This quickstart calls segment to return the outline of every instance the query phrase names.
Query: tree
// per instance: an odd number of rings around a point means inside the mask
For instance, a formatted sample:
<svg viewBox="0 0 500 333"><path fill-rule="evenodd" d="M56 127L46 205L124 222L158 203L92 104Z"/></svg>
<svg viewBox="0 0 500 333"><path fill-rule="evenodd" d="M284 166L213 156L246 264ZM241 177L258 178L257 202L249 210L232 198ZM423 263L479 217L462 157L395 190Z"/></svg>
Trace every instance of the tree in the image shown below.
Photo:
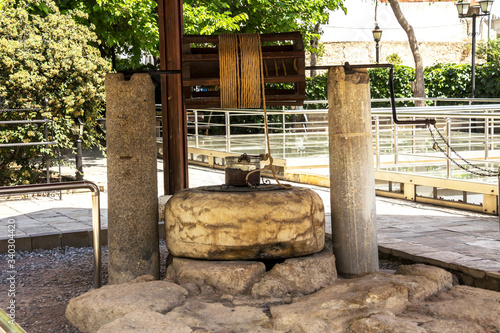
<svg viewBox="0 0 500 333"><path fill-rule="evenodd" d="M239 31L244 32L256 32L263 33L278 32L301 31L306 48L314 52L315 39L320 37L319 24L325 24L329 17L329 11L341 9L345 11L342 0L319 0L313 1L305 0L184 0L184 28L186 34L215 34Z"/></svg>
<svg viewBox="0 0 500 333"><path fill-rule="evenodd" d="M55 0L62 13L69 12L76 9L87 14L85 18L75 16L76 20L80 23L92 28L100 40L96 45L99 49L103 57L111 60L113 69L122 69L117 61L117 54L126 54L132 56L121 67L130 67L135 68L140 67L141 55L150 54L157 57L159 53L158 43L159 38L157 4L156 0Z"/></svg>
<svg viewBox="0 0 500 333"><path fill-rule="evenodd" d="M61 14L55 4L49 0L5 0L0 9L0 96L3 102L3 107L14 108L41 108L44 99L48 99L48 105L42 115L53 121L54 134L52 138L59 143L61 148L73 148L73 141L71 129L78 117L85 123L83 135L84 147L99 146L102 135L96 131L96 120L101 117L104 100L104 74L110 70L108 64L100 55L99 50L89 44L98 42L96 35L85 26L77 23L72 18L77 16L84 18L84 14L76 12ZM0 148L0 185L9 185L36 182L38 174L35 170L45 167L38 159L45 146L24 146L12 148ZM24 143L44 141L43 128L33 124L24 126L0 125L0 143ZM0 121L20 119L34 119L41 116L36 112L27 112L20 114L13 112L0 112Z"/></svg>
<svg viewBox="0 0 500 333"><path fill-rule="evenodd" d="M496 63L500 63L500 38L497 37L496 39L491 39L487 41L479 43L477 50L477 56L481 59L485 60L488 62Z"/></svg>
<svg viewBox="0 0 500 333"><path fill-rule="evenodd" d="M425 91L424 72L423 61L419 51L418 42L415 35L413 28L408 22L404 16L400 8L399 4L397 0L388 0L391 7L398 21L401 26L405 31L408 37L410 47L414 58L415 64L415 75L416 77L414 93L414 97L425 97ZM416 101L415 106L425 106L425 101Z"/></svg>

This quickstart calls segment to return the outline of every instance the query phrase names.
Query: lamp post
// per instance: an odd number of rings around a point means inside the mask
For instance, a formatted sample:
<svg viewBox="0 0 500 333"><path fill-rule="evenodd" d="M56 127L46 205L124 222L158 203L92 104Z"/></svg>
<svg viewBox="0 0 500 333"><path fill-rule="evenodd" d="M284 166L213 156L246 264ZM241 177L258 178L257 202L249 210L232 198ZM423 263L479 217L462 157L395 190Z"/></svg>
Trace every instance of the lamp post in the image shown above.
<svg viewBox="0 0 500 333"><path fill-rule="evenodd" d="M76 156L75 154L76 170L75 174L76 176L76 180L79 181L83 180L84 175L83 170L83 163L82 159L83 155L82 144L82 138L83 134L84 124L79 118L77 118L74 125L72 126L72 130L75 140Z"/></svg>
<svg viewBox="0 0 500 333"><path fill-rule="evenodd" d="M379 41L381 40L382 32L382 31L376 22L375 23L375 28L372 32L374 40L376 43L376 62L378 65L379 61Z"/></svg>
<svg viewBox="0 0 500 333"><path fill-rule="evenodd" d="M479 17L488 16L491 10L493 0L479 0L479 6L471 6L471 3L462 1L456 3L456 5L460 19L472 18L472 30L471 34L467 33L472 37L472 44L471 67L471 97L475 99L475 53L476 35L478 34L476 31L476 18Z"/></svg>

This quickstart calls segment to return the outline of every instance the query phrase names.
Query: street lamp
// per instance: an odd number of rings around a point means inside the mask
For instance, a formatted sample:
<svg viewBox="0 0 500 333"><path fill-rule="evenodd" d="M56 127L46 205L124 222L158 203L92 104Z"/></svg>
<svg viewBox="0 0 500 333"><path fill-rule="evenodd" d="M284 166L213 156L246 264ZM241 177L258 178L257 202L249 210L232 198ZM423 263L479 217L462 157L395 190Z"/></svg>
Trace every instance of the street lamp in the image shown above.
<svg viewBox="0 0 500 333"><path fill-rule="evenodd" d="M462 1L456 3L457 8L459 17L461 21L466 18L472 18L472 33L467 32L468 36L472 36L472 44L471 67L471 82L472 86L471 91L471 97L475 99L475 51L476 37L479 33L476 32L476 18L478 17L489 16L494 0L479 0L479 6L471 6L471 3ZM468 30L468 24L467 27Z"/></svg>
<svg viewBox="0 0 500 333"><path fill-rule="evenodd" d="M75 154L76 170L75 174L76 176L76 180L79 181L83 180L84 175L83 170L83 163L82 159L83 155L82 144L82 139L83 135L84 125L80 118L75 118L74 124L71 128L75 141L76 155Z"/></svg>
<svg viewBox="0 0 500 333"><path fill-rule="evenodd" d="M376 62L378 65L379 61L379 41L381 40L382 32L382 31L376 22L375 23L375 28L372 32L374 40L376 43Z"/></svg>

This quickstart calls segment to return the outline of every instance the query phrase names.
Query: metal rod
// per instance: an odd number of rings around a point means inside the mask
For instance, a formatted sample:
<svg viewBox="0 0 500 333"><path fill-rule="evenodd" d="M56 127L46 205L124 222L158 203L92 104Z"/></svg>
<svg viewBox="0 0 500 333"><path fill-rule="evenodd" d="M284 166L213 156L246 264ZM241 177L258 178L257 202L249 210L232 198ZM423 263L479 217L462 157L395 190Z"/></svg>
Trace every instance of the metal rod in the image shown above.
<svg viewBox="0 0 500 333"><path fill-rule="evenodd" d="M428 126L436 123L436 120L430 118L419 120L412 120L406 121L398 120L397 116L396 107L394 88L393 78L394 66L391 64L358 64L352 65L347 62L343 65L336 65L330 66L326 65L320 66L312 66L306 67L306 70L326 70L332 67L338 67L343 66L346 70L358 68L389 68L389 78L390 98L391 104L394 123L400 125L419 125L419 124Z"/></svg>
<svg viewBox="0 0 500 333"><path fill-rule="evenodd" d="M76 154L75 156L76 170L75 174L76 180L80 181L83 180L84 175L83 168L83 156L82 141L80 137L79 136L76 140Z"/></svg>
<svg viewBox="0 0 500 333"><path fill-rule="evenodd" d="M446 133L448 144L447 142L446 148L446 152L449 157L451 152L451 150L450 152L451 140L451 120L452 119L448 118L446 120ZM449 179L451 175L451 165L450 160L448 157L446 160L446 178Z"/></svg>
<svg viewBox="0 0 500 333"><path fill-rule="evenodd" d="M476 14L472 14L472 39L471 70L471 98L475 98L475 59L476 31Z"/></svg>
<svg viewBox="0 0 500 333"><path fill-rule="evenodd" d="M489 120L488 118L485 118L484 133L484 159L487 160L488 160L489 156L489 146L488 148L489 142L489 133L490 129Z"/></svg>
<svg viewBox="0 0 500 333"><path fill-rule="evenodd" d="M36 120L22 120L4 121L0 121L1 126L2 125L19 124L32 124L39 123L37 124L43 123L43 124L47 123L51 123L53 121L46 119L40 119Z"/></svg>
<svg viewBox="0 0 500 333"><path fill-rule="evenodd" d="M93 235L94 261L94 286L96 289L102 287L102 266L101 259L100 236L101 223L100 218L100 191L98 186L92 182L84 180L85 181L56 183L48 184L38 184L0 187L0 195L16 194L38 192L43 192L57 190L80 189L89 189L92 193L92 213Z"/></svg>

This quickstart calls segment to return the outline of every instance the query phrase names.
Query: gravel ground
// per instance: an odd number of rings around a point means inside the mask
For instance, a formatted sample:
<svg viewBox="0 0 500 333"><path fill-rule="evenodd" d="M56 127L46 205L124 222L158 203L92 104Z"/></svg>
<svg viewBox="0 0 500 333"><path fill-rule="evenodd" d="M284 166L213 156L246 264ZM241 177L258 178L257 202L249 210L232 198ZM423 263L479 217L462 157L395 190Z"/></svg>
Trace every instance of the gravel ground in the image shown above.
<svg viewBox="0 0 500 333"><path fill-rule="evenodd" d="M80 248L67 247L50 250L36 250L29 252L17 252L15 260L15 282L16 320L28 333L68 332L75 333L79 332L65 317L64 313L69 300L82 294L93 288L93 251L92 247ZM0 308L6 309L11 298L7 296L10 288L10 281L6 280L12 275L3 268L7 266L8 254L0 254L0 265L2 269L0 273ZM108 251L107 247L102 247L103 277L103 284L107 284L108 277L107 272ZM167 250L164 241L161 247L161 275L165 276L165 266Z"/></svg>
<svg viewBox="0 0 500 333"><path fill-rule="evenodd" d="M93 251L91 247L83 248L66 247L49 250L36 250L29 252L17 252L15 259L15 282L16 320L28 333L52 333L56 332L73 333L79 332L65 317L64 313L69 300L82 294L93 288ZM6 280L12 275L3 268L7 266L8 254L0 254L0 261L2 269L0 276L0 308L6 309L11 298L7 296L9 292L10 282ZM167 248L163 240L160 245L161 253L161 277L165 277ZM107 284L107 271L108 251L107 247L102 247L103 277L103 284ZM380 262L380 268L386 270L395 270L400 262L382 258Z"/></svg>

